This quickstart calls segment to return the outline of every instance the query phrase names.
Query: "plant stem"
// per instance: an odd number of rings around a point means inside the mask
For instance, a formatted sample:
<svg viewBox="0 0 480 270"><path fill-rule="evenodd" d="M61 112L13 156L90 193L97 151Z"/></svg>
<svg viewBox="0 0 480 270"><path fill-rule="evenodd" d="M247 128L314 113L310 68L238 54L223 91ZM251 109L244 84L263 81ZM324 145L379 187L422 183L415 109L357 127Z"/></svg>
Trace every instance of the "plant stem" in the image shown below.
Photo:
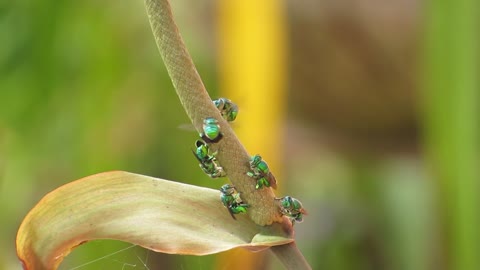
<svg viewBox="0 0 480 270"><path fill-rule="evenodd" d="M249 169L248 163L250 157L245 149L238 139L229 125L221 116L208 94L179 33L172 14L168 0L145 0L147 12L156 42L170 77L182 104L193 124L199 133L202 131L203 120L207 117L215 117L219 122L223 136L219 142L211 145L212 151L218 151L217 158L228 175L230 180L241 194L243 200L251 206L248 212L251 219L257 224L262 226L282 221L275 199L275 195L271 188L255 189L256 181L245 174Z"/></svg>
<svg viewBox="0 0 480 270"><path fill-rule="evenodd" d="M283 245L274 246L270 248L271 250L284 265L286 269L299 270L307 270L312 269L308 263L301 252L298 248L295 242Z"/></svg>
<svg viewBox="0 0 480 270"><path fill-rule="evenodd" d="M271 188L255 189L256 181L245 174L249 169L249 155L229 125L221 116L218 110L213 104L187 50L175 24L168 0L145 0L146 9L156 42L178 96L188 116L199 133L202 131L203 119L207 117L215 117L219 122L223 136L219 142L211 146L212 151L218 151L217 157L232 182L241 193L242 199L251 206L248 212L251 219L257 224L262 226L269 225L275 222L285 223L290 231L292 231L291 225L286 218L282 218L275 200L275 195ZM288 269L311 269L294 243L271 248L272 250Z"/></svg>

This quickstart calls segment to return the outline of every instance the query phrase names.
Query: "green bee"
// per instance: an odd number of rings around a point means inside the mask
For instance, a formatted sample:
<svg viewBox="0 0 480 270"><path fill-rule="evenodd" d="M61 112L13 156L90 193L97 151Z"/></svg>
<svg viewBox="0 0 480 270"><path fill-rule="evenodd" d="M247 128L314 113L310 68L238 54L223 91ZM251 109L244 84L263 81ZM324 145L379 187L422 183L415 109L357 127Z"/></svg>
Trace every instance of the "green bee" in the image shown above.
<svg viewBox="0 0 480 270"><path fill-rule="evenodd" d="M286 196L282 198L277 198L275 199L280 201L281 211L281 213L286 216L291 220L292 224L292 226L297 222L299 223L303 221L303 215L307 215L307 212L303 207L300 201L294 198L289 196Z"/></svg>
<svg viewBox="0 0 480 270"><path fill-rule="evenodd" d="M196 150L192 150L192 152L199 162L200 168L209 176L213 178L217 178L226 176L226 174L221 166L219 166L215 157L216 153L210 154L208 145L204 142L198 139L195 143Z"/></svg>
<svg viewBox="0 0 480 270"><path fill-rule="evenodd" d="M244 213L246 213L249 206L248 204L244 203L243 202L240 197L240 193L236 192L236 190L234 186L229 184L224 184L220 189L221 193L220 198L223 204L227 209L232 217L232 218L236 220L235 214Z"/></svg>
<svg viewBox="0 0 480 270"><path fill-rule="evenodd" d="M235 120L237 116L238 112L238 106L230 100L226 98L218 98L220 99L213 100L214 105L218 108L223 118L230 122Z"/></svg>
<svg viewBox="0 0 480 270"><path fill-rule="evenodd" d="M208 117L204 119L203 126L203 132L199 134L202 139L208 143L215 143L219 141L223 136L221 132L220 131L220 127L217 120L212 117Z"/></svg>
<svg viewBox="0 0 480 270"><path fill-rule="evenodd" d="M262 158L261 156L257 154L257 155L251 157L249 164L250 166L251 171L247 172L247 175L257 180L256 189L259 189L264 187L264 186L268 187L272 186L275 190L277 187L277 182L275 178L272 173L271 173L267 164Z"/></svg>

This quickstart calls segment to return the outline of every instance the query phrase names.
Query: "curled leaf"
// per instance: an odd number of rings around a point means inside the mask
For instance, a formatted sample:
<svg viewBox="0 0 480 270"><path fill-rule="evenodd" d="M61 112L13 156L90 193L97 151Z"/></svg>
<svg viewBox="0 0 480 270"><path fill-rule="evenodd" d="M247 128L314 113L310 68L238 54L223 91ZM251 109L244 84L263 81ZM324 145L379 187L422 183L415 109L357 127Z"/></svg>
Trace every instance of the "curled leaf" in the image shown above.
<svg viewBox="0 0 480 270"><path fill-rule="evenodd" d="M97 239L114 239L132 243L154 251L173 254L203 255L216 253L238 247L260 250L273 246L293 242L292 232L278 223L263 227L256 225L245 215L238 215L237 220L233 220L220 201L220 191L155 178L121 171L115 171L98 174L80 179L60 187L46 195L27 215L20 226L16 239L17 253L25 269L56 269L66 255L75 247L90 240Z"/></svg>

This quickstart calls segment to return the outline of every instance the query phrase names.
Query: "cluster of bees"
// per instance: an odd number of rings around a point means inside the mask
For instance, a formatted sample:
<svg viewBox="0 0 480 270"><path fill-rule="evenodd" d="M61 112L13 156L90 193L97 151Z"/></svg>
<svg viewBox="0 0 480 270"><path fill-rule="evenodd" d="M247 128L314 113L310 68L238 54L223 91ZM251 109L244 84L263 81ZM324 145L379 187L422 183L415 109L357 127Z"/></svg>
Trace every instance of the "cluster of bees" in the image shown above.
<svg viewBox="0 0 480 270"><path fill-rule="evenodd" d="M195 150L192 151L204 173L213 178L225 177L226 173L220 165L216 157L217 152L211 153L209 147L210 144L219 142L223 137L217 120L212 117L206 117L203 122L202 132L199 134L201 139L195 141ZM277 182L266 163L259 154L251 157L249 163L250 171L246 172L248 176L256 180L255 188L260 189L267 187L277 188ZM223 204L228 210L232 218L236 219L234 214L246 213L249 205L243 202L238 191L230 184L225 184L220 189L221 194L220 198ZM306 212L300 201L289 196L274 199L279 202L280 212L289 218L292 224L303 221L303 216ZM238 112L238 106L230 100L226 98L220 98L213 101L214 105L218 108L223 118L230 122L236 119Z"/></svg>

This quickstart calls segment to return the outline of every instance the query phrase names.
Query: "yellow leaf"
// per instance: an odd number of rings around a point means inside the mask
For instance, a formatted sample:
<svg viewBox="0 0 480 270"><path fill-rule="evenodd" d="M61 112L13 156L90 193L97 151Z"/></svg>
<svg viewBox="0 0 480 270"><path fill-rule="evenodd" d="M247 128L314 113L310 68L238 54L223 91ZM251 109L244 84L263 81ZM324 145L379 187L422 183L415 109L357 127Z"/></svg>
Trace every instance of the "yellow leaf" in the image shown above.
<svg viewBox="0 0 480 270"><path fill-rule="evenodd" d="M245 215L237 215L237 220L233 219L220 201L220 191L155 178L121 171L115 171L93 175L70 183L60 187L45 196L28 214L23 221L17 234L17 254L26 270L56 269L66 255L77 246L90 240L99 239L114 239L132 243L154 251L173 254L205 255L220 252L238 247L243 247L257 251L276 245L282 245L293 241L292 232L278 223L263 227L256 225Z"/></svg>

